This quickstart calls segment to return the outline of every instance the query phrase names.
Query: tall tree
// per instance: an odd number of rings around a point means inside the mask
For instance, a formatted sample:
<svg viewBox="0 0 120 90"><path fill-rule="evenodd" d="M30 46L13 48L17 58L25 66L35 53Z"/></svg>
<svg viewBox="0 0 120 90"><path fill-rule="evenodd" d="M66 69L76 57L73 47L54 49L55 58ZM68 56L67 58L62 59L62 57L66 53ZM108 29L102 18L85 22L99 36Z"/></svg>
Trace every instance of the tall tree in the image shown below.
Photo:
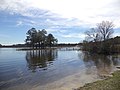
<svg viewBox="0 0 120 90"><path fill-rule="evenodd" d="M41 47L45 45L46 36L47 32L44 28L43 30L40 31L39 29L37 35L37 40L39 45L39 49L41 45Z"/></svg>
<svg viewBox="0 0 120 90"><path fill-rule="evenodd" d="M58 42L56 38L53 38L55 37L51 34L48 34L48 36L46 36L47 32L45 29L39 30L34 29L36 28L30 28L32 29L28 30L26 34L27 34L26 41L25 39L26 44L33 46L33 49L35 45L37 49L38 45L40 49L40 47L43 48L47 45L49 45L51 47L53 45L57 44L57 42Z"/></svg>
<svg viewBox="0 0 120 90"><path fill-rule="evenodd" d="M85 32L86 36L86 40L88 41L92 41L96 42L101 40L99 33L97 30L98 29L92 28L90 30Z"/></svg>
<svg viewBox="0 0 120 90"><path fill-rule="evenodd" d="M114 24L111 22L107 21L103 21L100 23L98 23L96 28L93 28L88 31L85 32L87 40L94 41L94 42L99 41L104 41L110 38L112 35L114 31L113 30Z"/></svg>
<svg viewBox="0 0 120 90"><path fill-rule="evenodd" d="M52 34L48 34L47 39L47 45L51 46L50 47L55 44L57 43L57 38L56 40Z"/></svg>
<svg viewBox="0 0 120 90"><path fill-rule="evenodd" d="M26 34L27 34L27 39L25 40L26 42L27 43L33 46L34 49L34 46L37 42L37 30L34 28L32 28L29 30L28 31Z"/></svg>
<svg viewBox="0 0 120 90"><path fill-rule="evenodd" d="M110 39L114 31L113 30L114 24L111 22L107 21L103 21L100 23L98 23L96 28L92 28L91 30L85 32L87 40L89 43L84 43L83 49L84 48L89 51L95 53L96 52L97 53L101 53L108 54L110 52L111 46L112 43L110 43L106 40ZM86 47L87 45L87 49Z"/></svg>
<svg viewBox="0 0 120 90"><path fill-rule="evenodd" d="M113 22L106 21L102 21L102 23L97 24L97 28L99 33L100 31L100 36L102 39L104 41L110 38L112 35L114 31L113 30L114 25Z"/></svg>

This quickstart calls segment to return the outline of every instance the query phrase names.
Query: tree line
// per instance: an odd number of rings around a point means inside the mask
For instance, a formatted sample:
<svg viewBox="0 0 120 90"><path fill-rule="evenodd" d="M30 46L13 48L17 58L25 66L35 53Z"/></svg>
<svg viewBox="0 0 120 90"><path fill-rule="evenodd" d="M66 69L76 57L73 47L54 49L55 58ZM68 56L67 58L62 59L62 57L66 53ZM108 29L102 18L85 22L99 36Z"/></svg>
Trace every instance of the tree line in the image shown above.
<svg viewBox="0 0 120 90"><path fill-rule="evenodd" d="M95 28L91 28L91 29L85 32L86 38L85 36L85 41L84 39L82 49L86 51L90 51L88 52L92 53L107 54L116 53L120 52L120 44L119 40L120 42L120 37L112 38L112 36L114 32L113 27L114 29L114 25L113 22L106 21L102 21L102 22L97 24Z"/></svg>
<svg viewBox="0 0 120 90"><path fill-rule="evenodd" d="M52 35L54 34L51 34L51 33L47 35L47 31L45 29L39 30L34 29L36 28L30 28L32 29L28 30L26 34L27 34L25 41L27 46L32 47L34 48L32 49L36 48L40 48L51 47L57 44L58 40Z"/></svg>
<svg viewBox="0 0 120 90"><path fill-rule="evenodd" d="M0 47L2 47L2 44L0 44Z"/></svg>

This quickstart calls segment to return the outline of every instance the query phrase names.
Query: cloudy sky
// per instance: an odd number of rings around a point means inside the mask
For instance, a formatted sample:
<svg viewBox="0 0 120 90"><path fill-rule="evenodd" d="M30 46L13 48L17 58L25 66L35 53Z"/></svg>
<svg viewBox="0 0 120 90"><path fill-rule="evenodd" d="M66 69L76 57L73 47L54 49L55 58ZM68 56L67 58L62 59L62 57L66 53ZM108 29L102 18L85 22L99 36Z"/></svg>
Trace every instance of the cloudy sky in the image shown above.
<svg viewBox="0 0 120 90"><path fill-rule="evenodd" d="M96 26L96 23L99 23L104 20L112 21L115 25L114 30L115 31L114 36L120 35L120 0L0 0L0 43L5 45L8 44L24 43L24 41L26 37L26 33L30 28L35 27L37 30L46 29L48 33L51 33L58 39L59 43L76 43L81 42L84 38L84 32L89 29Z"/></svg>

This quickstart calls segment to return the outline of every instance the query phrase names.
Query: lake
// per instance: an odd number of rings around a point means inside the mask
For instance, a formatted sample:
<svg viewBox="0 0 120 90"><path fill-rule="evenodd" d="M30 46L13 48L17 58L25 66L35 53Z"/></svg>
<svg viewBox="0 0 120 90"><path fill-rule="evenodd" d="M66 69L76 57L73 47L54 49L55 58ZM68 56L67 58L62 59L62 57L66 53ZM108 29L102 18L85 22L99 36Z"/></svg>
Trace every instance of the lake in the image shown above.
<svg viewBox="0 0 120 90"><path fill-rule="evenodd" d="M120 66L120 55L111 55L107 56L103 55L90 55L89 53L76 50L73 50L68 48L54 49L44 50L18 51L14 48L0 48L0 90L72 90L79 87L84 85L86 83L94 82L94 81L103 79L104 75L108 75L114 71L117 70L116 66Z"/></svg>

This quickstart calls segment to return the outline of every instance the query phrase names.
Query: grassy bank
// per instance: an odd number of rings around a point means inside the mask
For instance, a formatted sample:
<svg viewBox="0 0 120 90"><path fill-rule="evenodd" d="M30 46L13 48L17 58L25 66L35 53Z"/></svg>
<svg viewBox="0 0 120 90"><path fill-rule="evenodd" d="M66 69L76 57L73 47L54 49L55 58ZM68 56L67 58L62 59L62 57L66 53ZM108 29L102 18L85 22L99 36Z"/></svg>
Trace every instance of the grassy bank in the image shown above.
<svg viewBox="0 0 120 90"><path fill-rule="evenodd" d="M120 90L120 71L117 71L113 73L113 77L110 77L104 80L97 81L93 83L86 84L86 85L77 89L78 90Z"/></svg>

